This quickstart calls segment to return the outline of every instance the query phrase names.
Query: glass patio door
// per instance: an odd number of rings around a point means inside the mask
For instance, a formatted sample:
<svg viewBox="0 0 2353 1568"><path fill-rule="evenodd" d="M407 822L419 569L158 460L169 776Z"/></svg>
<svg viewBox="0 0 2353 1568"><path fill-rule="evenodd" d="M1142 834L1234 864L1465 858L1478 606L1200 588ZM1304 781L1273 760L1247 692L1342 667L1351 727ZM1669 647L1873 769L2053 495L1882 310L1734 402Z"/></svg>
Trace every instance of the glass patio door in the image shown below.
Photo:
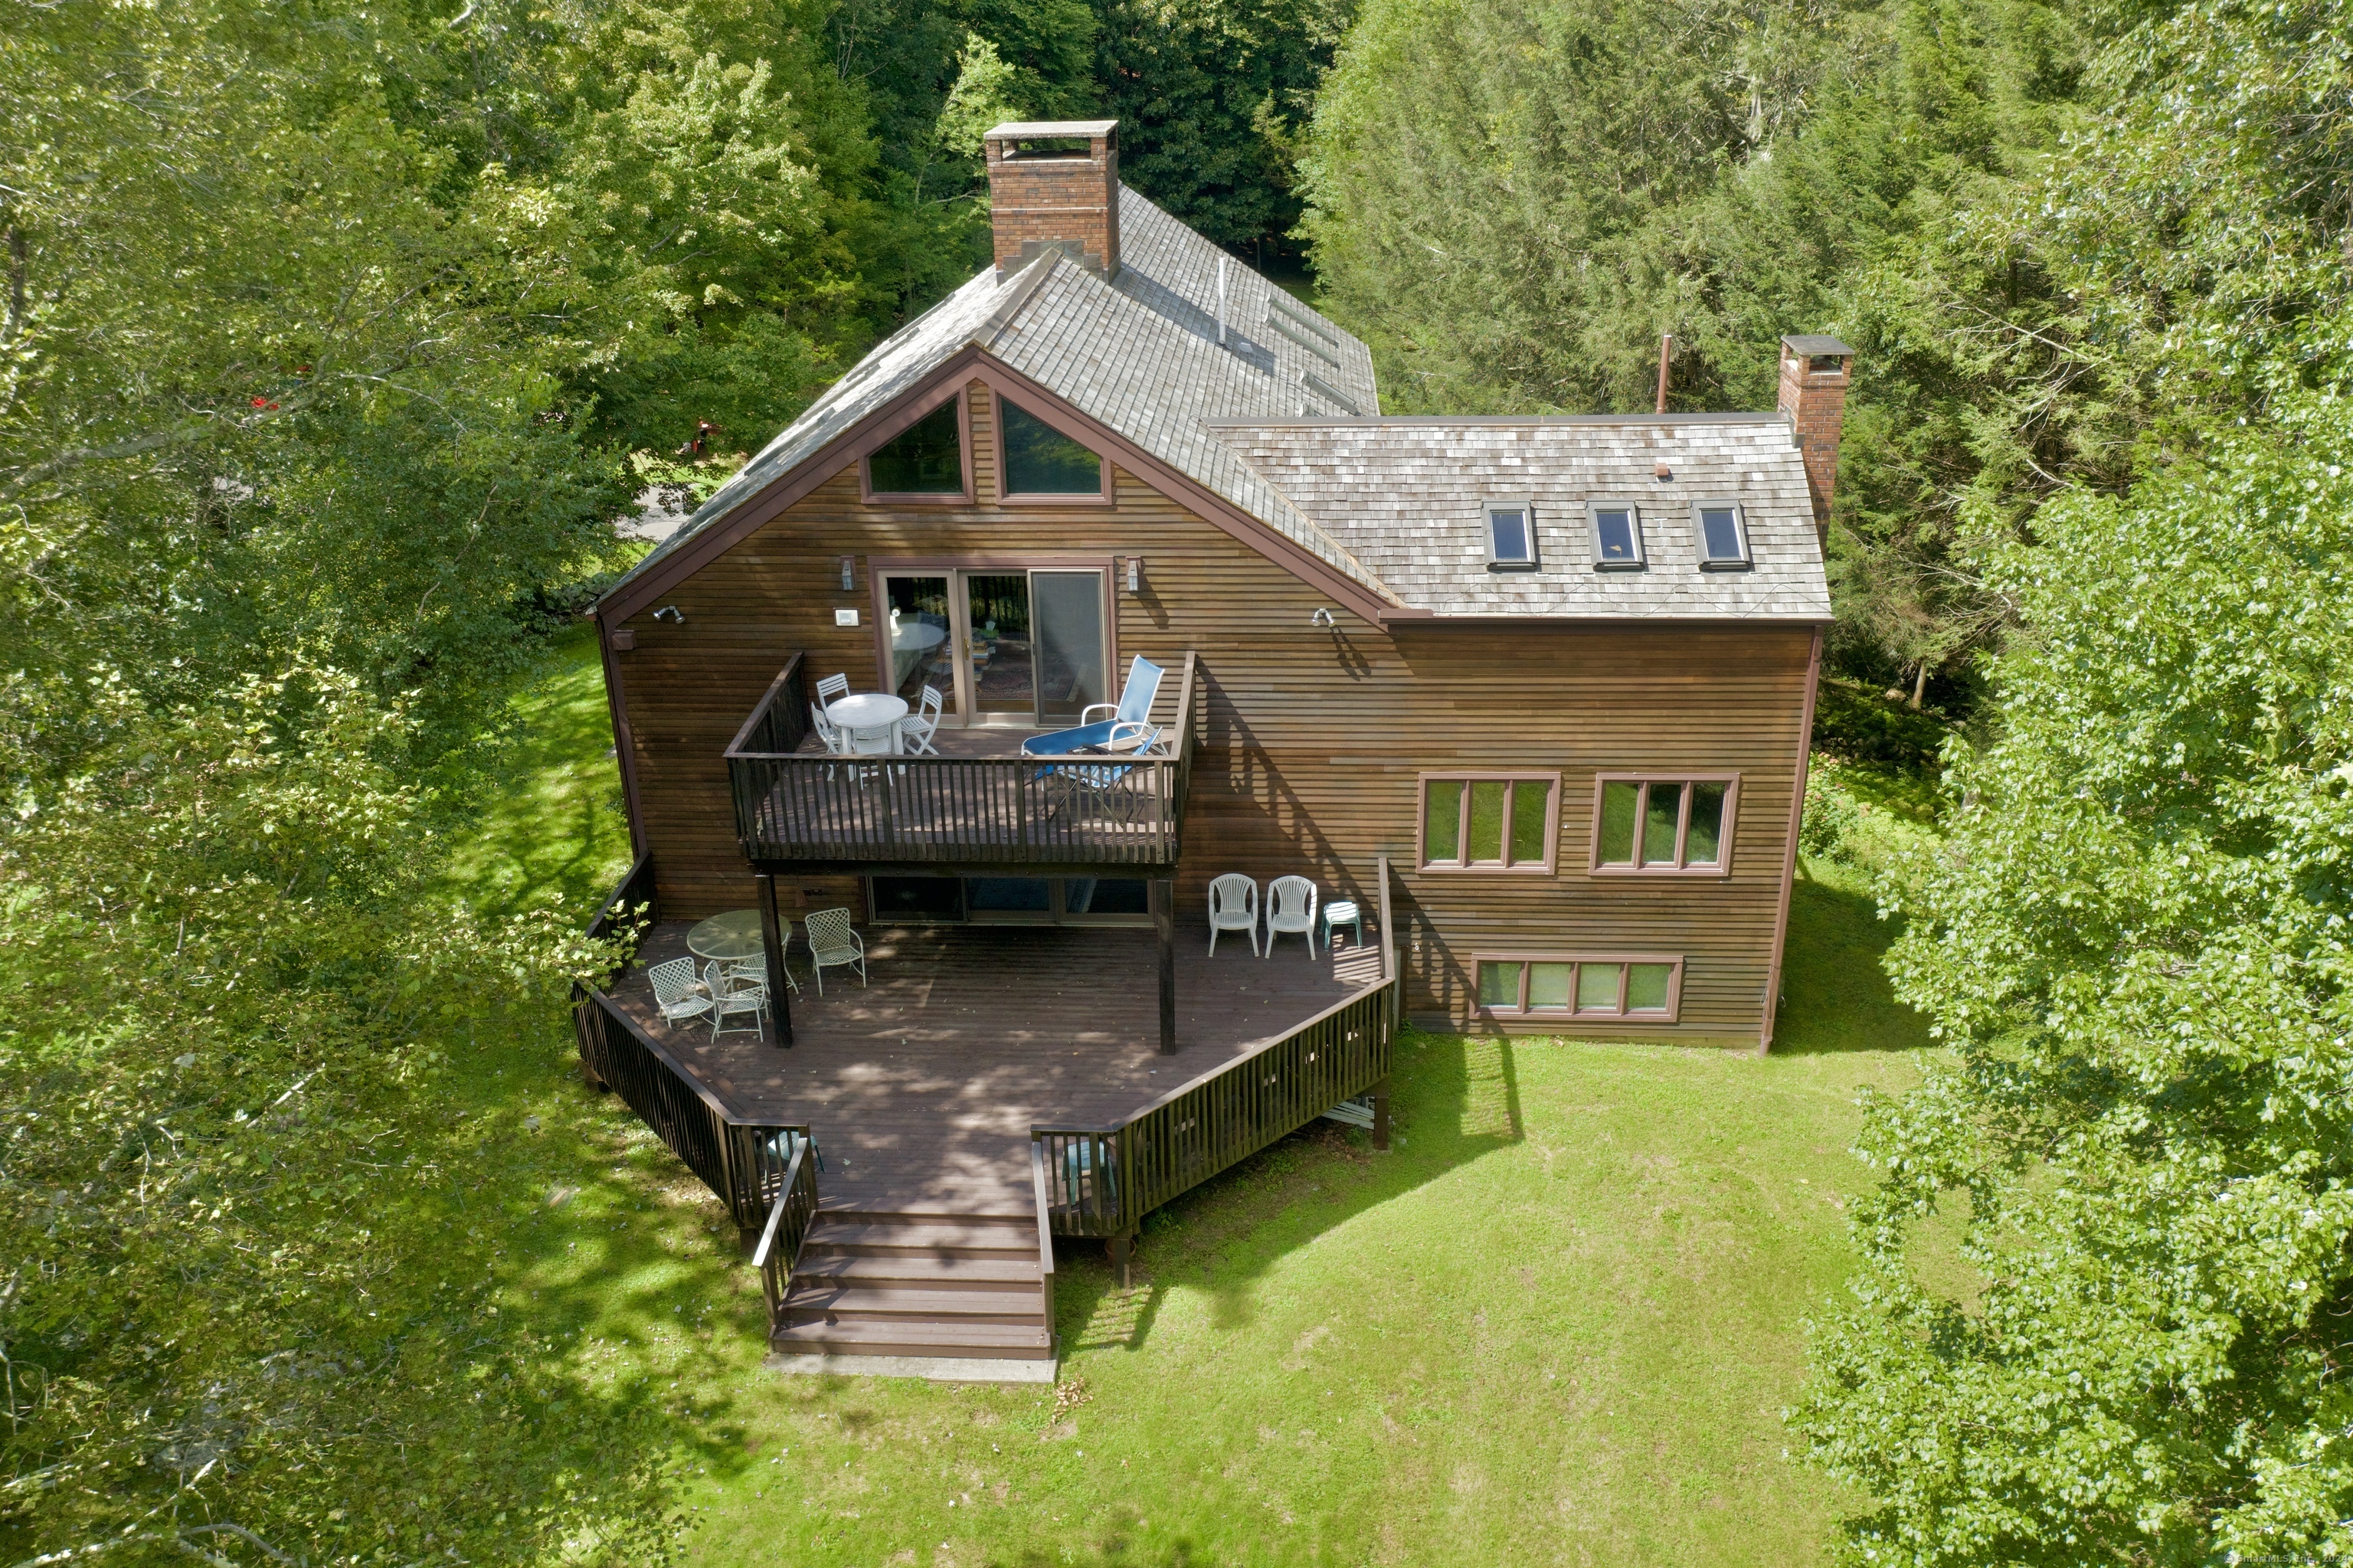
<svg viewBox="0 0 2353 1568"><path fill-rule="evenodd" d="M1055 728L1075 725L1083 707L1105 700L1105 575L1099 569L1052 568L1030 570L954 570L926 574L884 574L891 688L915 707L926 683L939 690L946 702L944 717L951 725Z"/></svg>

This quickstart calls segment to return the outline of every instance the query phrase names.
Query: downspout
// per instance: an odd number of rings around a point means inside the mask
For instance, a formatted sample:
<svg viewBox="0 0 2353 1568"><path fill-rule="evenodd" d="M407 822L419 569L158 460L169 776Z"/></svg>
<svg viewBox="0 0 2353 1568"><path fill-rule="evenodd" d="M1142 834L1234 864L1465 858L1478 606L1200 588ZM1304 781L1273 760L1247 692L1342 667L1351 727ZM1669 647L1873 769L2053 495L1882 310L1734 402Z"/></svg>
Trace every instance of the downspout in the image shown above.
<svg viewBox="0 0 2353 1568"><path fill-rule="evenodd" d="M1812 634L1787 838L1779 903L1775 923L1757 1052L1760 1056L1769 1052L1777 1021L1781 976L1810 764L1811 735L1815 714L1823 639L1822 630L1818 627Z"/></svg>

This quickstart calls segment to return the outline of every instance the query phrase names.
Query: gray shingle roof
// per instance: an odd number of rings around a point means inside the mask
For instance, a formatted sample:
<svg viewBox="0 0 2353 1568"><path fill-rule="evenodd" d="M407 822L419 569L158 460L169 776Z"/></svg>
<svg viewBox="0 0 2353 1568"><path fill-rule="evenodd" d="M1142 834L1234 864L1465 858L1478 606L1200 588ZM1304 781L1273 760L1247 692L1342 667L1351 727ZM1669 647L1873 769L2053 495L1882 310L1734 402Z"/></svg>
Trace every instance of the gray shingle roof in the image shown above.
<svg viewBox="0 0 2353 1568"><path fill-rule="evenodd" d="M1109 283L1050 250L1006 279L988 269L867 355L622 580L632 582L975 344L1389 602L1440 614L1827 620L1828 595L1801 463L1786 425L1774 415L1650 419L1390 420L1338 417L1379 408L1371 357L1364 344L1125 186L1120 207L1122 270ZM1604 493L1641 502L1651 565L1641 573L1593 573L1585 539L1584 500ZM1545 568L1533 574L1487 572L1479 502L1493 493L1535 494ZM1702 573L1695 567L1688 499L1732 495L1746 504L1755 570ZM1219 261L1226 261L1226 344L1218 342ZM1676 466L1672 484L1656 482L1651 464L1663 454Z"/></svg>
<svg viewBox="0 0 2353 1568"><path fill-rule="evenodd" d="M1411 605L1445 615L1514 615L1665 619L1830 619L1830 602L1802 461L1778 415L1678 416L1591 418L1337 420L1218 425L1215 435ZM1539 536L1538 571L1490 571L1484 531L1484 501L1531 498ZM1746 571L1700 570L1693 503L1727 498L1741 502L1753 567ZM1595 570L1588 503L1631 502L1639 508L1647 563L1641 571ZM1662 461L1673 477L1656 477Z"/></svg>

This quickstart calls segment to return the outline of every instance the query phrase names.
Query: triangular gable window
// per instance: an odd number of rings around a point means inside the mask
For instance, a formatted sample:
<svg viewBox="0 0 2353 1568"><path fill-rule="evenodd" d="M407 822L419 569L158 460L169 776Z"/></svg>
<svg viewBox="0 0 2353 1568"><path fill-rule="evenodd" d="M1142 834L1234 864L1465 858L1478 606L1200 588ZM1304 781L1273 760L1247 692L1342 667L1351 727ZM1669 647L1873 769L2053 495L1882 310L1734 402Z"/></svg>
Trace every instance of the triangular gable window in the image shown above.
<svg viewBox="0 0 2353 1568"><path fill-rule="evenodd" d="M873 495L961 495L965 491L961 443L960 399L952 398L868 456L868 491Z"/></svg>
<svg viewBox="0 0 2353 1568"><path fill-rule="evenodd" d="M997 399L1001 414L1005 471L1004 493L1008 495L1101 495L1104 490L1103 460L1093 450L1001 396Z"/></svg>

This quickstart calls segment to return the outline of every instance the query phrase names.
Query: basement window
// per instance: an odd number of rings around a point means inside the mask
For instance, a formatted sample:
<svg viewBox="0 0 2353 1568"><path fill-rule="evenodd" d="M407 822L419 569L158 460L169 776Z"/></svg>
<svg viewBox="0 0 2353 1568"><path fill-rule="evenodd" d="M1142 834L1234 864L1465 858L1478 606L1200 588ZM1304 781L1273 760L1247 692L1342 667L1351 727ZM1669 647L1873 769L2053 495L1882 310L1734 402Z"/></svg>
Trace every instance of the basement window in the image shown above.
<svg viewBox="0 0 2353 1568"><path fill-rule="evenodd" d="M953 397L872 452L866 458L867 499L892 496L961 497L967 493L961 440L962 397Z"/></svg>
<svg viewBox="0 0 2353 1568"><path fill-rule="evenodd" d="M1704 500L1694 504L1694 531L1699 546L1699 563L1703 570L1742 570L1752 565L1742 508L1736 501Z"/></svg>
<svg viewBox="0 0 2353 1568"><path fill-rule="evenodd" d="M1683 963L1681 956L1649 954L1568 955L1476 955L1478 1010L1494 1017L1536 1019L1603 1018L1672 1023L1678 1016Z"/></svg>
<svg viewBox="0 0 2353 1568"><path fill-rule="evenodd" d="M1645 561L1639 508L1630 504L1595 503L1590 508L1595 565L1598 569L1638 570L1643 568Z"/></svg>
<svg viewBox="0 0 2353 1568"><path fill-rule="evenodd" d="M1000 395L996 399L1001 420L1000 444L1003 460L1003 493L1008 497L1033 495L1103 497L1108 493L1103 459L1090 448Z"/></svg>
<svg viewBox="0 0 2353 1568"><path fill-rule="evenodd" d="M1538 565L1537 546L1531 502L1516 500L1490 502L1483 507L1489 570L1535 570Z"/></svg>

